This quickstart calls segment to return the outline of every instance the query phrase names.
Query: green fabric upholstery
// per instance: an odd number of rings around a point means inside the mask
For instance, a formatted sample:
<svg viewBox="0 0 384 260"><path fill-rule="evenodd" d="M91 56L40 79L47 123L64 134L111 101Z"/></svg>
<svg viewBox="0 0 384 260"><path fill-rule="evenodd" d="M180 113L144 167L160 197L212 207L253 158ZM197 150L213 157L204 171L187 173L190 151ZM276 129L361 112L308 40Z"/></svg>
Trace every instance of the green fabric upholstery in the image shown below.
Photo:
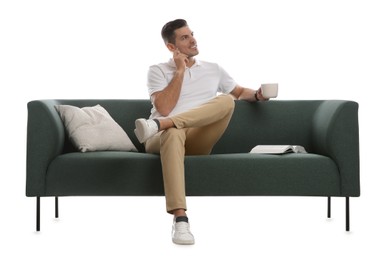
<svg viewBox="0 0 384 260"><path fill-rule="evenodd" d="M210 196L219 195L223 196L228 195L245 195L243 196L266 195L311 196L340 196L340 180L338 170L336 164L329 158L324 156L313 154L258 155L260 154L239 153L237 154L220 154L211 155L209 159L199 156L191 156L185 161L186 167L187 193L191 195L205 195Z"/></svg>
<svg viewBox="0 0 384 260"><path fill-rule="evenodd" d="M358 104L352 101L330 100L301 100L299 101L275 101L252 103L237 100L234 114L226 132L214 148L211 155L203 156L187 156L185 160L187 196L255 196L259 195L278 196L360 196L359 158ZM135 119L149 116L151 105L148 100L37 100L28 102L27 156L26 196L156 196L164 194L160 159L159 155L144 153L144 147L138 141L133 132ZM109 112L116 122L120 124L138 149L140 153L105 151L82 153L76 151L68 139L62 121L53 106L60 104L73 105L79 107L101 105ZM256 144L294 144L304 146L309 154L261 155L248 153Z"/></svg>
<svg viewBox="0 0 384 260"><path fill-rule="evenodd" d="M58 196L73 195L164 195L162 182L161 165L158 155L131 152L111 151L100 152L91 152L83 153L77 152L64 154L57 157L51 162L47 172L46 183L46 195Z"/></svg>

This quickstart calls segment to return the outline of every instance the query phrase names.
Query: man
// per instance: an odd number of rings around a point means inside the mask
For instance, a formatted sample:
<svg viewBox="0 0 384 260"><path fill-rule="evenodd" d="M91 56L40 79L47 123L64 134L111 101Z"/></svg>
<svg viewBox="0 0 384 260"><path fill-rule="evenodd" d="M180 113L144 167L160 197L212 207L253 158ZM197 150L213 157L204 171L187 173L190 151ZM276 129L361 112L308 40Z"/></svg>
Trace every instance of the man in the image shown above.
<svg viewBox="0 0 384 260"><path fill-rule="evenodd" d="M234 108L234 99L240 99L252 102L268 100L262 96L260 88L256 91L252 89L240 87L218 64L196 60L195 56L199 53L196 40L186 21L181 19L168 22L162 29L162 36L166 46L173 54L173 58L169 62L151 66L148 73L148 89L153 106L149 119L137 119L135 123L135 133L139 141L145 143L146 153L159 153L161 158L167 212L174 215L172 234L173 243L186 245L194 243L194 237L191 232L186 213L187 208L185 194L184 167L184 155L209 155L213 147L225 131L231 118ZM220 91L224 95L217 95Z"/></svg>

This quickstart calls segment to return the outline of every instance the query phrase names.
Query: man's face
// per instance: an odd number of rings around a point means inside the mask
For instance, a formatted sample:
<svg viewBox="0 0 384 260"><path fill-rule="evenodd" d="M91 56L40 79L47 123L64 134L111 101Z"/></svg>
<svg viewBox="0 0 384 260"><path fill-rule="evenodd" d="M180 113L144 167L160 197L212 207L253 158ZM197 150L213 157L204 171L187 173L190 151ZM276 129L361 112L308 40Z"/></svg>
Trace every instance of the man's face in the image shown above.
<svg viewBox="0 0 384 260"><path fill-rule="evenodd" d="M197 43L193 35L193 33L188 26L186 26L175 30L175 44L168 43L168 48L172 51L178 50L182 53L188 56L189 58L198 55L199 53L197 46Z"/></svg>

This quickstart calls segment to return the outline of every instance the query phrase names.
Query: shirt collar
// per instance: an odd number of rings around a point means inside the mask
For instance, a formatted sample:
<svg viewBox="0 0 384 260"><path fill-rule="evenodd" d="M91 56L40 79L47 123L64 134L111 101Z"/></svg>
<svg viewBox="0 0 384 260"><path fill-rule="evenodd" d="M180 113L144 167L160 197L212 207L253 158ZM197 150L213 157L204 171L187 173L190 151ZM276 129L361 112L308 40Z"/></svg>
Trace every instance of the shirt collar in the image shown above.
<svg viewBox="0 0 384 260"><path fill-rule="evenodd" d="M176 66L174 61L171 57L168 62L168 63L171 67L176 68ZM195 63L193 64L191 68L195 67L196 65L196 67L201 65L201 62L199 60L195 59Z"/></svg>

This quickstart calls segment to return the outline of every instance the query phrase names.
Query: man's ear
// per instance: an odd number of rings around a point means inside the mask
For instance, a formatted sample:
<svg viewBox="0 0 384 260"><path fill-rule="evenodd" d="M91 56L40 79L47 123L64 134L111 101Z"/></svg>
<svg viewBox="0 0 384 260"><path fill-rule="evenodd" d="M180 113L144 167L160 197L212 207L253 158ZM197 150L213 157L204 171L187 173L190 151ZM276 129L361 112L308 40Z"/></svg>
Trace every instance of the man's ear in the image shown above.
<svg viewBox="0 0 384 260"><path fill-rule="evenodd" d="M173 52L178 48L173 44L171 43L167 43L166 46L167 47L169 51Z"/></svg>

